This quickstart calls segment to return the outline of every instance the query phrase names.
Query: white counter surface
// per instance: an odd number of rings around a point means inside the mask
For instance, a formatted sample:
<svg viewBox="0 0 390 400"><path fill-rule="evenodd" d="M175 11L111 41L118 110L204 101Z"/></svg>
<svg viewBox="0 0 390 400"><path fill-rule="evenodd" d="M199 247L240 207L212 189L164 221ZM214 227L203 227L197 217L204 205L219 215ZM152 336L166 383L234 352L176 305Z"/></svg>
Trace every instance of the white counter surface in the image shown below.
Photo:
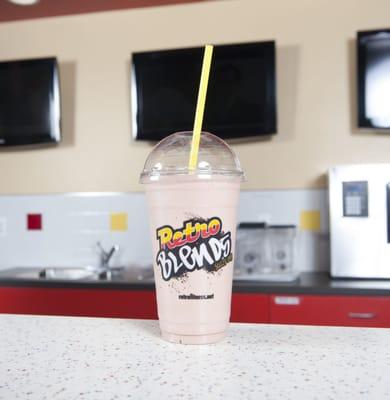
<svg viewBox="0 0 390 400"><path fill-rule="evenodd" d="M226 341L214 345L192 346L176 345L160 340L157 322L135 320L57 317L0 315L0 399L172 399L376 399L390 399L390 329L376 329L232 324Z"/></svg>

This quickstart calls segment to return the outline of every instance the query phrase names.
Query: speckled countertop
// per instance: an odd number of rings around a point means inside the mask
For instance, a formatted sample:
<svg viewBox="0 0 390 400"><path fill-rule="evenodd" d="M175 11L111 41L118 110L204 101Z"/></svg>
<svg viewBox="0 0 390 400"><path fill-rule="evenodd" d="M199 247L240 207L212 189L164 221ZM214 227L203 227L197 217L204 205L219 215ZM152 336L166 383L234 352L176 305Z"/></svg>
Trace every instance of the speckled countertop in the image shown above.
<svg viewBox="0 0 390 400"><path fill-rule="evenodd" d="M230 327L228 339L218 344L202 346L185 346L168 343L160 340L157 322L136 320L57 317L0 315L0 399L171 399L390 399L390 329L376 329L234 324Z"/></svg>

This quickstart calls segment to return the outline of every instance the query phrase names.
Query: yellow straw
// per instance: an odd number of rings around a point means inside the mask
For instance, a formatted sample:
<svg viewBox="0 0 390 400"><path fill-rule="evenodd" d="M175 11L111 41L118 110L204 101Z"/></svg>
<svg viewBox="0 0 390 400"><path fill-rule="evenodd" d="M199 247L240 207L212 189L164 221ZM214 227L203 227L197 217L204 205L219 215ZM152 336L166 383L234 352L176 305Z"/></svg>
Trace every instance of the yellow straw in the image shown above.
<svg viewBox="0 0 390 400"><path fill-rule="evenodd" d="M199 145L202 126L205 105L210 69L213 50L213 45L206 45L205 48L201 76L199 89L197 103L195 117L193 132L190 155L189 164L189 169L192 170L196 169L198 156Z"/></svg>

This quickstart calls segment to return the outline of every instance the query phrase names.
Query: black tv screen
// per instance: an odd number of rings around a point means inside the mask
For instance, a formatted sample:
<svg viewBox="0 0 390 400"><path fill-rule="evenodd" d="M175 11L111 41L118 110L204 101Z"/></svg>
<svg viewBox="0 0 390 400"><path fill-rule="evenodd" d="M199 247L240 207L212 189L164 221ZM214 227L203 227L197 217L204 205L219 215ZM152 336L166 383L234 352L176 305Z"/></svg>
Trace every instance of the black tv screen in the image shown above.
<svg viewBox="0 0 390 400"><path fill-rule="evenodd" d="M276 108L275 41L214 46L203 124L203 129L224 138L237 138L249 136L258 136L274 134L277 128ZM139 140L159 140L174 132L192 130L198 93L204 47L134 53L132 59L132 109L133 137Z"/></svg>
<svg viewBox="0 0 390 400"><path fill-rule="evenodd" d="M25 145L56 142L60 141L60 103L58 69L56 58L44 58L16 61L0 62L0 146L6 146Z"/></svg>
<svg viewBox="0 0 390 400"><path fill-rule="evenodd" d="M390 129L390 29L384 29L382 30L366 31L358 32L357 43L358 65L358 126L364 128Z"/></svg>

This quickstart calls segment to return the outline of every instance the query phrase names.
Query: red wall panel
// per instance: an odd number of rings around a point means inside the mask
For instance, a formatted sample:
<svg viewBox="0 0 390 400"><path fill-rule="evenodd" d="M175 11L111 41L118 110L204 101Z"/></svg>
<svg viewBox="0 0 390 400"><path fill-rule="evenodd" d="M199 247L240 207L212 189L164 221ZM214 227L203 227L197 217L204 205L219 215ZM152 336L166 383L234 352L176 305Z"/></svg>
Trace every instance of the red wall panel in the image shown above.
<svg viewBox="0 0 390 400"><path fill-rule="evenodd" d="M207 1L208 0L111 0L107 1L97 0L41 0L36 4L32 6L21 6L13 4L5 0L0 1L0 22L5 21L40 18L46 17L70 15L103 11L110 11L124 9L179 4Z"/></svg>

